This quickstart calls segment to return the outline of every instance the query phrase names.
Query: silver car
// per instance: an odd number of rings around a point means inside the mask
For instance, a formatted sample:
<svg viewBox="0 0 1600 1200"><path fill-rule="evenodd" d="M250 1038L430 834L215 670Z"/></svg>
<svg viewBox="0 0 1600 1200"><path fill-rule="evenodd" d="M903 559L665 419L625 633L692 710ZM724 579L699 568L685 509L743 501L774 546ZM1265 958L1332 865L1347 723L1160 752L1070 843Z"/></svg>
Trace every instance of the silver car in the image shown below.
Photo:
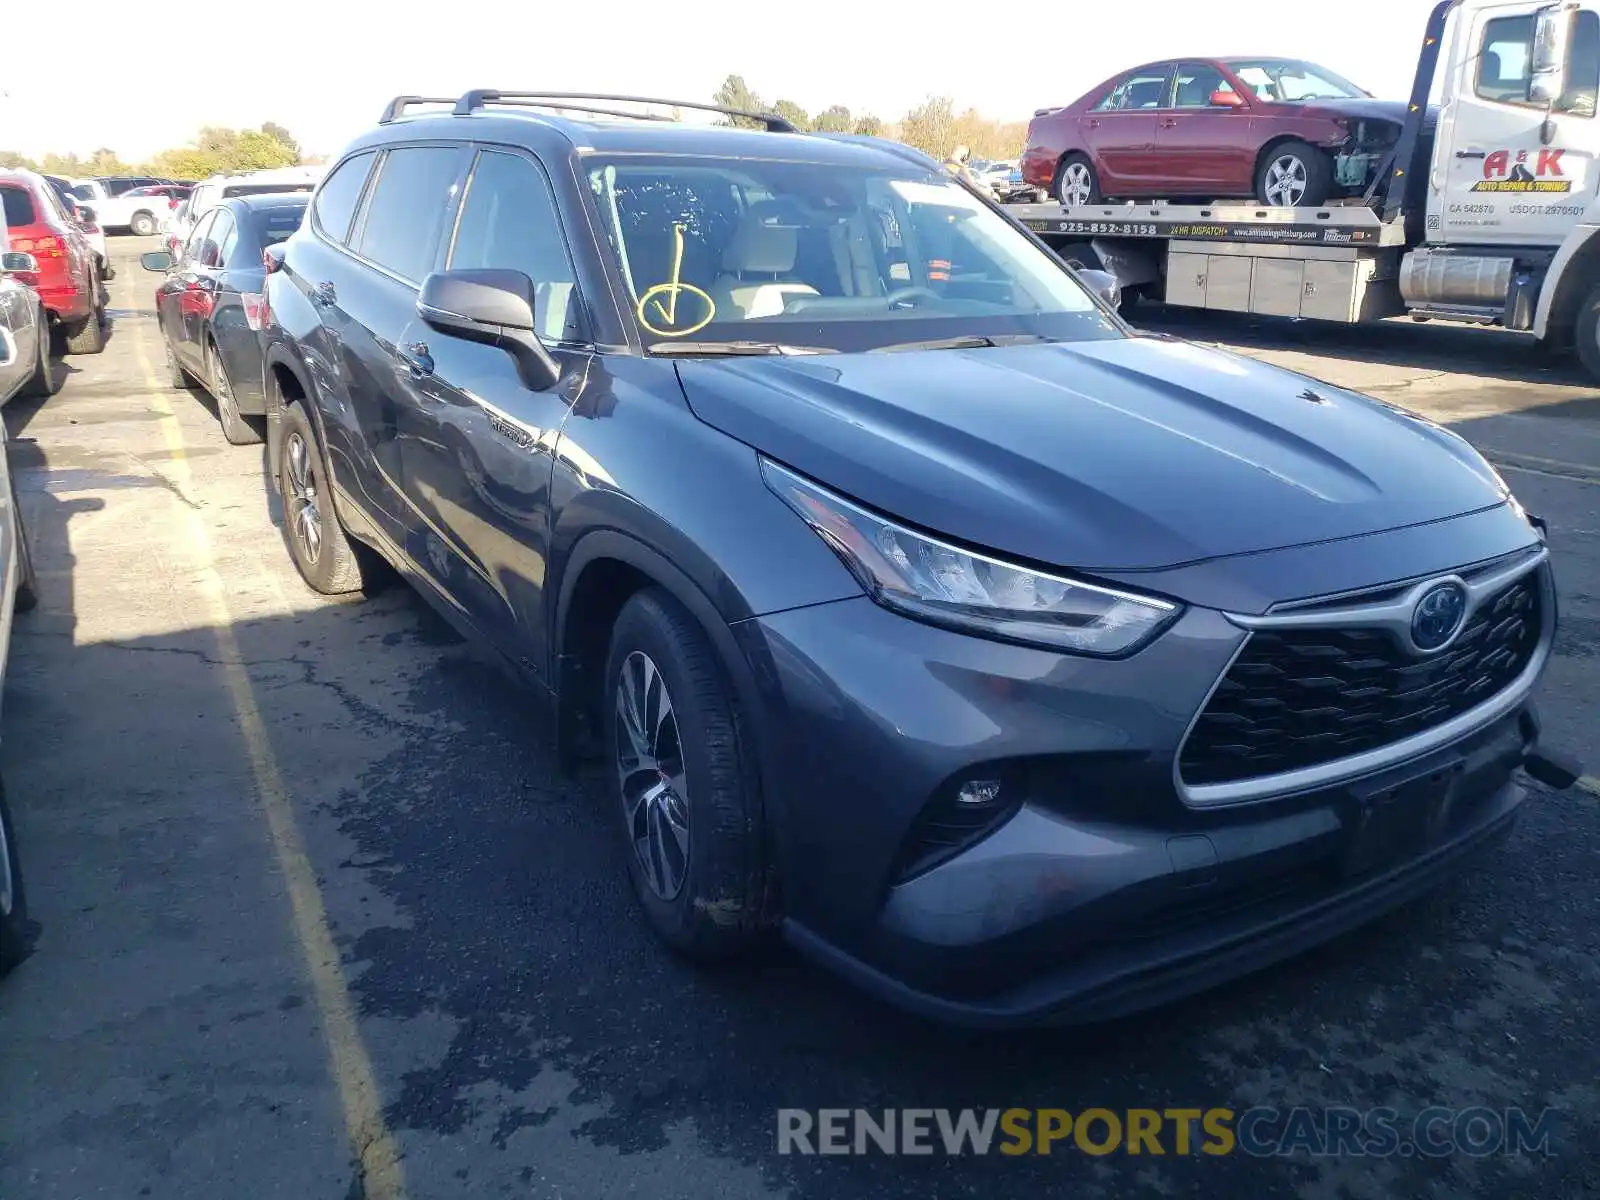
<svg viewBox="0 0 1600 1200"><path fill-rule="evenodd" d="M4 405L14 394L48 396L55 392L57 383L49 358L50 337L47 315L42 300L28 281L39 265L31 254L10 252L5 228L0 225L0 405Z"/></svg>

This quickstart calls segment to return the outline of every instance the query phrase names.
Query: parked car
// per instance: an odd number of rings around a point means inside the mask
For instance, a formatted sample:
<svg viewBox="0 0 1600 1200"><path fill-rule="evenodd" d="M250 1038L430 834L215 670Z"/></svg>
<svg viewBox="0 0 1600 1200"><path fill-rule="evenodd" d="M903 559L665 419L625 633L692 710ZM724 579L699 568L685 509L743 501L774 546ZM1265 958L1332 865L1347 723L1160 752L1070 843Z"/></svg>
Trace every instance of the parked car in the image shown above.
<svg viewBox="0 0 1600 1200"><path fill-rule="evenodd" d="M173 243L184 245L197 220L223 199L230 197L262 194L309 193L323 174L324 168L320 166L303 166L271 169L235 175L216 175L196 185L187 200L179 205L163 235L167 239L166 249L174 251Z"/></svg>
<svg viewBox="0 0 1600 1200"><path fill-rule="evenodd" d="M1404 103L1382 101L1331 71L1304 61L1274 58L1174 59L1143 65L1105 81L1068 106L1039 110L1031 120L1021 168L1027 183L1067 205L1086 205L1113 198L1254 198L1265 206L1318 206L1336 194L1360 194L1397 138L1407 108Z"/></svg>
<svg viewBox="0 0 1600 1200"><path fill-rule="evenodd" d="M81 201L93 207L102 225L110 229L128 230L139 237L157 234L161 222L186 192L177 185L159 183L125 188L112 195L101 180L80 183L74 186L73 193Z"/></svg>
<svg viewBox="0 0 1600 1200"><path fill-rule="evenodd" d="M36 288L49 314L53 340L70 354L98 354L104 347L104 295L98 254L55 190L37 173L19 169L0 169L0 194L12 250L33 255L38 271L21 276L25 282Z"/></svg>
<svg viewBox="0 0 1600 1200"><path fill-rule="evenodd" d="M573 109L613 100L473 91L447 116L394 104L338 157L267 278L268 468L283 498L287 549L306 584L327 595L360 591L388 564L552 701L564 749L606 761L620 853L644 915L663 940L695 957L731 956L779 927L797 947L897 1002L944 1019L984 1024L1092 1018L1164 1001L1284 958L1420 893L1512 826L1523 795L1513 771L1539 753L1531 698L1556 632L1550 549L1499 475L1459 435L1390 406L1263 363L1134 330L1038 240L917 151L869 138L577 117Z"/></svg>
<svg viewBox="0 0 1600 1200"><path fill-rule="evenodd" d="M256 422L265 414L261 339L265 250L286 240L300 225L309 197L274 193L225 199L200 218L178 258L164 251L149 252L140 259L145 269L165 273L154 298L172 387L187 388L198 382L214 397L225 438L234 445L258 443L263 439Z"/></svg>
<svg viewBox="0 0 1600 1200"><path fill-rule="evenodd" d="M0 697L3 693L13 615L30 610L37 604L37 596L29 552L9 465L5 426L0 422ZM6 975L25 958L29 950L28 914L16 831L3 784L0 780L0 976Z"/></svg>
<svg viewBox="0 0 1600 1200"><path fill-rule="evenodd" d="M48 314L37 291L22 280L38 276L38 263L32 254L11 251L7 229L0 225L0 407L15 395L49 396L57 390L49 356L50 338Z"/></svg>
<svg viewBox="0 0 1600 1200"><path fill-rule="evenodd" d="M69 181L59 176L43 175L43 179L54 189L71 218L75 221L94 250L102 281L108 281L115 278L115 271L109 260L104 229L99 222L96 212L73 194Z"/></svg>

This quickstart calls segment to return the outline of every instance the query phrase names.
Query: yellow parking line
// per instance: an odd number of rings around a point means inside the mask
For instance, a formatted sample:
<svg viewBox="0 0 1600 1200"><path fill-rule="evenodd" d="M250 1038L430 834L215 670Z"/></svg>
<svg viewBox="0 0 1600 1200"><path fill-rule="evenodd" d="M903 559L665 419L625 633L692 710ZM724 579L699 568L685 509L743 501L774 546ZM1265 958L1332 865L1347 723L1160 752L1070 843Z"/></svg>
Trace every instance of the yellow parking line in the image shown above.
<svg viewBox="0 0 1600 1200"><path fill-rule="evenodd" d="M184 506L174 506L202 565L196 580L207 602L218 649L218 658L247 751L258 797L291 899L294 927L312 979L350 1142L363 1171L366 1200L405 1200L406 1190L397 1144L383 1117L381 1096L371 1060L362 1040L347 981L331 933L323 901L239 646L221 578L216 569L208 530L201 514ZM173 482L180 494L188 494L192 481L180 423L151 365L143 329L135 325L134 347L171 455Z"/></svg>

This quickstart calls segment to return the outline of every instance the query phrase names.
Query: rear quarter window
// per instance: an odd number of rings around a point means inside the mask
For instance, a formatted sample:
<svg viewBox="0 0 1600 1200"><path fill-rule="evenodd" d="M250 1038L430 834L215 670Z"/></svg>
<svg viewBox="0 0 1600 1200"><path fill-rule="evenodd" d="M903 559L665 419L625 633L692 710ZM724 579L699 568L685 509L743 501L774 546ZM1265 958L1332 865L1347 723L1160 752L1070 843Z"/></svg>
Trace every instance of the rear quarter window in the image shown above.
<svg viewBox="0 0 1600 1200"><path fill-rule="evenodd" d="M7 227L16 227L32 225L37 220L33 198L27 190L19 186L0 186L0 203L3 207Z"/></svg>
<svg viewBox="0 0 1600 1200"><path fill-rule="evenodd" d="M375 152L370 151L351 157L337 167L326 178L316 196L313 213L316 225L323 234L339 243L345 242L349 235L351 222L375 157Z"/></svg>

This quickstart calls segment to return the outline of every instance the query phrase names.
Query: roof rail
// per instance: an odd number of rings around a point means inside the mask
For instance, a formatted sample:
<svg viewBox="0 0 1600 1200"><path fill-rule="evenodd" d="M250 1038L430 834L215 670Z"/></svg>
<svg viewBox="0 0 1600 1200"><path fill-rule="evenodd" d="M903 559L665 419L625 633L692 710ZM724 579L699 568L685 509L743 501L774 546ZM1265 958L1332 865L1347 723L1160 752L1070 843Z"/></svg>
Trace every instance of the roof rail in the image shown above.
<svg viewBox="0 0 1600 1200"><path fill-rule="evenodd" d="M651 104L718 113L761 123L769 132L799 133L792 123L775 113L755 112L715 104L630 95L585 93L502 91L487 89L474 89L464 94L455 102L454 115L466 116L492 102L538 102L527 106L560 108L600 114L651 119L649 115L589 107L584 104L563 104L558 101L597 101ZM419 98L403 97L395 103Z"/></svg>
<svg viewBox="0 0 1600 1200"><path fill-rule="evenodd" d="M384 110L379 123L388 123L403 115L408 107L418 104L455 104L455 97L432 97L413 95L400 95L391 100Z"/></svg>

